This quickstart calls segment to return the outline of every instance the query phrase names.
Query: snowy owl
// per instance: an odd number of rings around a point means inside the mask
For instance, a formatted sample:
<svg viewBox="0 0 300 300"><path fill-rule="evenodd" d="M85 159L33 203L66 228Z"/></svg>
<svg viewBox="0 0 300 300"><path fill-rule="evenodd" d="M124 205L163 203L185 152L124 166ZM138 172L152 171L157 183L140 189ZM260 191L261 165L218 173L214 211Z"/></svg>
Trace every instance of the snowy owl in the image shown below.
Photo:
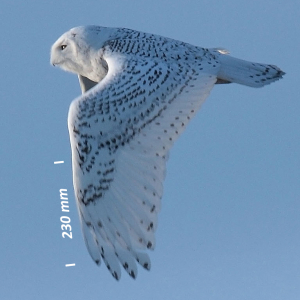
<svg viewBox="0 0 300 300"><path fill-rule="evenodd" d="M157 226L157 215L160 210L167 158L170 149L202 104L215 84L236 83L252 87L261 87L281 78L285 73L273 65L249 62L229 56L226 50L214 48L208 49L160 36L122 28L110 28L95 26L75 27L62 35L51 48L51 64L78 75L82 94L71 103L68 116L68 124L72 153L73 181L77 205L86 246L93 260L99 265L102 259L115 279L121 279L121 264L131 277L137 278L137 263L149 271L151 265L149 257L145 250L155 248L155 233Z"/></svg>

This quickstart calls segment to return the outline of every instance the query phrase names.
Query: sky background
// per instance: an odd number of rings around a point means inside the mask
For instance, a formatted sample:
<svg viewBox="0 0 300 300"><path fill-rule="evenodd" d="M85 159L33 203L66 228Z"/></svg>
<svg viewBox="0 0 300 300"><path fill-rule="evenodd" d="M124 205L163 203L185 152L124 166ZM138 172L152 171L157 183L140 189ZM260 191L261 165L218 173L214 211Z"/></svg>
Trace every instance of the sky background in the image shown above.
<svg viewBox="0 0 300 300"><path fill-rule="evenodd" d="M0 299L61 299L68 300L91 299L126 299L253 300L300 300L300 109L299 52L300 2L296 0L254 0L250 1L178 0L171 1L161 0L136 1L132 0L85 1L0 0L0 51L0 121L1 192L0 211ZM284 79L261 89L253 89L237 85L216 86L200 111L171 151L158 229L156 234L157 244L155 251L151 252L152 270L148 272L139 267L138 279L133 280L123 271L120 283L114 280L103 264L99 269L90 258L81 235L72 185L71 156L67 126L67 115L70 102L81 93L77 77L52 67L49 63L50 47L61 34L73 27L90 24L115 27L125 27L162 35L205 47L223 47L230 50L233 56L257 62L276 64L287 73ZM59 191L63 188L68 190L73 239L62 239L60 225L61 209ZM65 160L63 165L53 165L56 160ZM66 269L65 264L77 264Z"/></svg>

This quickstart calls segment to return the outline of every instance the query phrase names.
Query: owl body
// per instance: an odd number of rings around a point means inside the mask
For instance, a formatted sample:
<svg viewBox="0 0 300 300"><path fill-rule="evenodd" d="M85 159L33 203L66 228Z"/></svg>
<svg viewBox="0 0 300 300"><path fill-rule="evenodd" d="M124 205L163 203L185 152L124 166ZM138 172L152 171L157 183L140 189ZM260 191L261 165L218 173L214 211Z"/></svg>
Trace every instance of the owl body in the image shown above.
<svg viewBox="0 0 300 300"><path fill-rule="evenodd" d="M170 149L207 97L214 84L223 83L237 83L253 87L261 87L281 78L284 74L277 66L249 62L231 57L226 50L218 49L206 49L171 39L128 29L88 26L74 28L60 37L51 48L51 63L78 75L83 94L72 102L69 110L68 123L71 145L74 189L83 232L87 247L92 258L98 265L102 259L113 276L118 280L121 275L121 264L131 277L135 278L137 274L136 262L146 269L150 269L151 264L147 251L155 248L155 231L157 227L157 215L160 209L166 165Z"/></svg>

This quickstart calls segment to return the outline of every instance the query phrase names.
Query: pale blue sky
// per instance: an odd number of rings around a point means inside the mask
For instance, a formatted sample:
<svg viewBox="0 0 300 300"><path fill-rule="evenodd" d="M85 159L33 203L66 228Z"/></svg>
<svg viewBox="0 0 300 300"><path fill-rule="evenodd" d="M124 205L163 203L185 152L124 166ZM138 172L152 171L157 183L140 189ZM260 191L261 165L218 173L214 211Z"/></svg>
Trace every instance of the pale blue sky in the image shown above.
<svg viewBox="0 0 300 300"><path fill-rule="evenodd" d="M1 0L0 7L1 48L0 63L1 165L0 254L0 299L62 299L67 300L98 299L247 300L300 300L300 158L300 131L299 36L300 2L296 0L254 0L250 1L230 0L225 1L203 0L151 0L67 1ZM287 73L283 80L261 89L253 89L236 85L217 86L171 152L157 234L157 247L151 255L152 267L150 272L139 269L138 279L134 281L123 272L121 282L116 282L103 265L98 269L89 256L81 235L72 186L70 149L67 128L67 115L69 104L80 92L76 76L62 72L48 63L51 44L63 33L72 27L89 24L129 28L163 35L205 47L223 47L229 49L233 56L258 62L276 64ZM61 188L68 189L73 240L61 238L60 220L61 212L59 193ZM65 165L53 165L55 160L65 160ZM64 267L69 263L76 263L75 267Z"/></svg>

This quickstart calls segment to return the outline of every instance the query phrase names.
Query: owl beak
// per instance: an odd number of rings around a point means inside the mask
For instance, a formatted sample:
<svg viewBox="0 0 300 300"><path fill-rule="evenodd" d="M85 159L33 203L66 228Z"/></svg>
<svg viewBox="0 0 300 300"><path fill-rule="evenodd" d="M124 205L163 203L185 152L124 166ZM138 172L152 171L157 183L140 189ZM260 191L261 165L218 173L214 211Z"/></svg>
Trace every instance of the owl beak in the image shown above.
<svg viewBox="0 0 300 300"><path fill-rule="evenodd" d="M60 63L56 60L55 59L53 56L54 55L51 55L50 62L50 64L54 66L54 67L58 64Z"/></svg>
<svg viewBox="0 0 300 300"><path fill-rule="evenodd" d="M52 59L52 56L50 59L50 64L55 67L56 65L55 61Z"/></svg>
<svg viewBox="0 0 300 300"><path fill-rule="evenodd" d="M57 64L58 63L51 58L50 60L50 64L55 67Z"/></svg>

